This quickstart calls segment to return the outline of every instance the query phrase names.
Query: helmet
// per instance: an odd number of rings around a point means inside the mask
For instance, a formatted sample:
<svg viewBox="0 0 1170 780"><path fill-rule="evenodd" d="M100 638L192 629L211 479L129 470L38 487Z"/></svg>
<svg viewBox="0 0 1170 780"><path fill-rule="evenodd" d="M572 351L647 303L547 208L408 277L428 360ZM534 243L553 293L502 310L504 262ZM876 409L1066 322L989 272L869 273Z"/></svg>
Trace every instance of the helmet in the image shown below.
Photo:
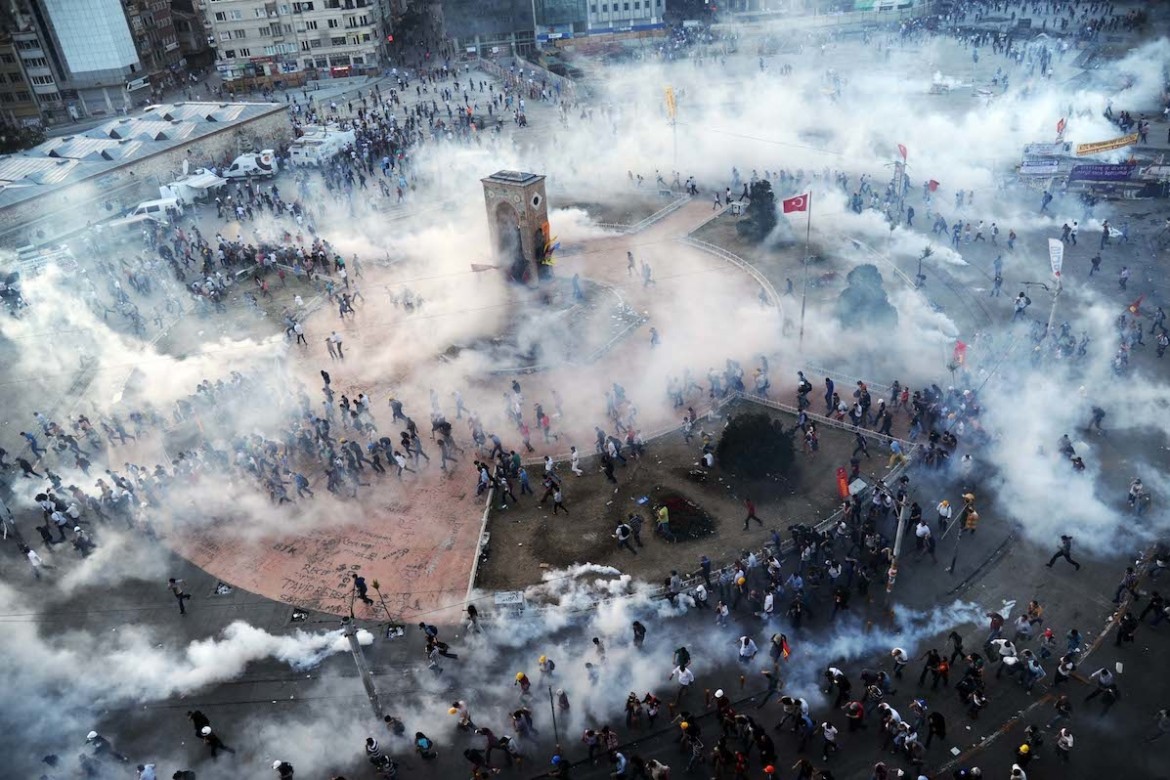
<svg viewBox="0 0 1170 780"><path fill-rule="evenodd" d="M684 721L680 723L680 729L685 730L689 727L689 723L686 721Z"/></svg>
<svg viewBox="0 0 1170 780"><path fill-rule="evenodd" d="M100 735L95 731L90 731L86 737L86 741L91 741L95 739Z"/></svg>
<svg viewBox="0 0 1170 780"><path fill-rule="evenodd" d="M723 697L724 693L725 692L721 689L717 689L715 693L715 698L719 698Z"/></svg>
<svg viewBox="0 0 1170 780"><path fill-rule="evenodd" d="M737 580L737 584L739 585L743 585L747 582L745 577L739 577Z"/></svg>
<svg viewBox="0 0 1170 780"><path fill-rule="evenodd" d="M764 767L764 772L767 774L772 774L776 771L774 766L770 764Z"/></svg>
<svg viewBox="0 0 1170 780"><path fill-rule="evenodd" d="M1030 746L1027 744L1022 744L1019 748L1018 752L1022 754L1026 754L1030 753Z"/></svg>
<svg viewBox="0 0 1170 780"><path fill-rule="evenodd" d="M552 765L559 765L562 761L562 757L559 755L554 755L551 760Z"/></svg>
<svg viewBox="0 0 1170 780"><path fill-rule="evenodd" d="M515 677L516 681L518 681L522 680L525 676L523 672L518 672Z"/></svg>
<svg viewBox="0 0 1170 780"><path fill-rule="evenodd" d="M450 707L448 711L449 714L452 715L456 714L458 711L456 707Z"/></svg>
<svg viewBox="0 0 1170 780"><path fill-rule="evenodd" d="M539 664L544 664L547 660L547 656L545 655L541 655L538 660Z"/></svg>
<svg viewBox="0 0 1170 780"><path fill-rule="evenodd" d="M207 736L212 733L212 729L208 726L201 727L200 734L203 736Z"/></svg>
<svg viewBox="0 0 1170 780"><path fill-rule="evenodd" d="M558 688L556 692L556 696L560 696L564 695L564 690Z"/></svg>
<svg viewBox="0 0 1170 780"><path fill-rule="evenodd" d="M282 763L282 761L278 760L274 760L272 766L273 769L279 769Z"/></svg>

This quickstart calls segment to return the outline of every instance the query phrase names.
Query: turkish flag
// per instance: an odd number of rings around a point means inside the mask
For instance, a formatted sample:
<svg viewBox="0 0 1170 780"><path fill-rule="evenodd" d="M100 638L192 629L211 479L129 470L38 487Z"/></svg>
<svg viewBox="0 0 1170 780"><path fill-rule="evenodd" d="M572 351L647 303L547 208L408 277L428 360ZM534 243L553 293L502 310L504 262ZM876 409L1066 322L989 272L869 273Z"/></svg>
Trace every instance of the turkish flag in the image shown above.
<svg viewBox="0 0 1170 780"><path fill-rule="evenodd" d="M1067 125L1065 118L1061 118L1057 124L1057 132L1058 136L1062 135Z"/></svg>
<svg viewBox="0 0 1170 780"><path fill-rule="evenodd" d="M809 194L803 194L782 200L782 210L785 214L793 212L803 212L808 210Z"/></svg>
<svg viewBox="0 0 1170 780"><path fill-rule="evenodd" d="M934 192L938 190L940 183L936 180L932 179L928 181L928 188L930 192Z"/></svg>
<svg viewBox="0 0 1170 780"><path fill-rule="evenodd" d="M1135 315L1141 315L1140 307L1144 299L1144 294L1143 294L1127 307L1128 313Z"/></svg>
<svg viewBox="0 0 1170 780"><path fill-rule="evenodd" d="M953 350L953 363L959 366L964 365L968 345L960 340L957 339Z"/></svg>
<svg viewBox="0 0 1170 780"><path fill-rule="evenodd" d="M898 148L899 152L905 162L907 160L908 152L906 146L902 144L898 144Z"/></svg>

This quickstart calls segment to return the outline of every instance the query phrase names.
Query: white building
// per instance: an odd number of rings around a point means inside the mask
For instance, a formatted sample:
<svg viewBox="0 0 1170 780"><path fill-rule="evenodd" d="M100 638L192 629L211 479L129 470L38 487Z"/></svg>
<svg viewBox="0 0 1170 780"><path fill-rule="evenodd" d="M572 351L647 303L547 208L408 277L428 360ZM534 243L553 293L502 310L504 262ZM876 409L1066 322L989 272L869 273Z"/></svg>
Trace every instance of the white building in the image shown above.
<svg viewBox="0 0 1170 780"><path fill-rule="evenodd" d="M382 6L374 0L280 0L276 2L261 0L202 0L202 11L209 40L216 52L216 67L224 81L246 81L251 86L278 83L297 84L308 78L340 77L358 74L380 66L383 60L385 29Z"/></svg>

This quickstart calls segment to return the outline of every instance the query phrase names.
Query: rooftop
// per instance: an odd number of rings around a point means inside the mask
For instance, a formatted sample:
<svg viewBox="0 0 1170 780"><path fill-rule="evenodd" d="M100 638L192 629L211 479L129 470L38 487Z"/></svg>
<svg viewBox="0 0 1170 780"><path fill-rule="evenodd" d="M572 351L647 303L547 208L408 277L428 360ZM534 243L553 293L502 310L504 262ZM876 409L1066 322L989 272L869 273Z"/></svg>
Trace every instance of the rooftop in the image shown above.
<svg viewBox="0 0 1170 780"><path fill-rule="evenodd" d="M192 142L225 128L287 109L283 103L238 103L187 102L151 105L135 116L113 119L77 135L51 138L37 146L16 154L0 156L0 209L48 194L55 189L105 174L136 161ZM212 161L193 160L197 164Z"/></svg>

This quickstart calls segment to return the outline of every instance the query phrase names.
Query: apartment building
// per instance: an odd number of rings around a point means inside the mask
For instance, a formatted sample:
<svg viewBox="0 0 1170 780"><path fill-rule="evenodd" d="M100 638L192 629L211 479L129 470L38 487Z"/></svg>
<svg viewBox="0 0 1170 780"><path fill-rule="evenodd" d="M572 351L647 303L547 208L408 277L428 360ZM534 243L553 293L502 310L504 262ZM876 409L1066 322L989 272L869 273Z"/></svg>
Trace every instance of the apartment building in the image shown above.
<svg viewBox="0 0 1170 780"><path fill-rule="evenodd" d="M371 0L203 0L202 9L209 41L215 50L217 71L226 83L240 81L249 86L302 83L306 78L346 77L378 68L384 60L386 27L382 3Z"/></svg>
<svg viewBox="0 0 1170 780"><path fill-rule="evenodd" d="M41 114L39 105L24 71L18 51L10 33L0 31L0 119L5 124L16 126L36 125L41 123Z"/></svg>
<svg viewBox="0 0 1170 780"><path fill-rule="evenodd" d="M175 32L169 0L11 0L4 16L4 28L16 50L32 94L42 114L48 121L115 114L153 99L153 93L181 79L184 60Z"/></svg>
<svg viewBox="0 0 1170 780"><path fill-rule="evenodd" d="M458 50L470 54L524 53L534 45L578 37L644 32L665 27L666 0L441 0L444 32Z"/></svg>

